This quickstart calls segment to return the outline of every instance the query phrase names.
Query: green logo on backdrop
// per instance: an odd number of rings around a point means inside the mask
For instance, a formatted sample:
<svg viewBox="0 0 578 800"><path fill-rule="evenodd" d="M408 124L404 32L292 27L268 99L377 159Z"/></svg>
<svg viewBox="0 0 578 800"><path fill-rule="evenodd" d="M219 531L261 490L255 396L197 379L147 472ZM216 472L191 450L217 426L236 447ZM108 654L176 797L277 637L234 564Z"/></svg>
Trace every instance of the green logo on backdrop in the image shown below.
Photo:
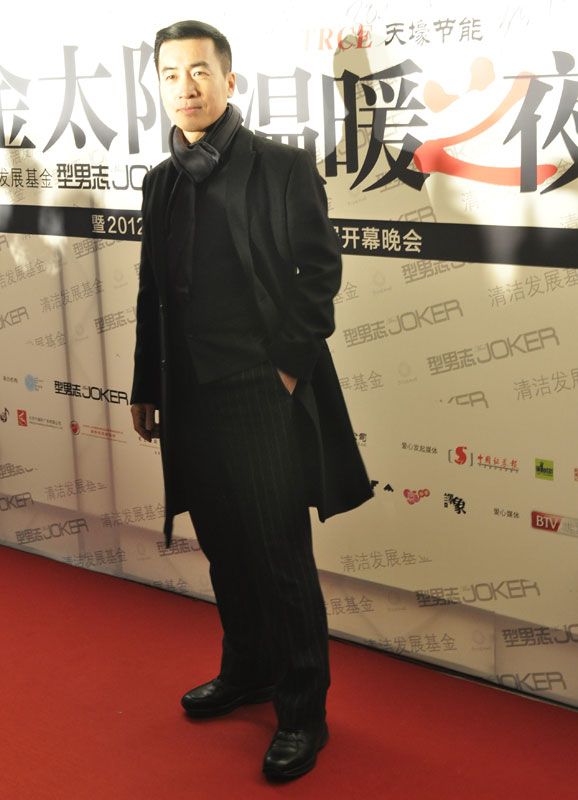
<svg viewBox="0 0 578 800"><path fill-rule="evenodd" d="M554 477L554 462L552 461L537 458L535 461L535 477L540 479L553 481Z"/></svg>

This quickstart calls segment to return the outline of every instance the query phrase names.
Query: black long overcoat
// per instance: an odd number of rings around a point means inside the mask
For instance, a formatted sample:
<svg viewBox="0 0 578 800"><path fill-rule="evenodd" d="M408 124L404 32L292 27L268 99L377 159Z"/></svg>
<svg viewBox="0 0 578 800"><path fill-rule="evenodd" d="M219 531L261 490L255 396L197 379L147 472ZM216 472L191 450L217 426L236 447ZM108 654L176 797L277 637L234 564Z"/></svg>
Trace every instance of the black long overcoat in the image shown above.
<svg viewBox="0 0 578 800"><path fill-rule="evenodd" d="M246 128L240 128L231 146L226 195L226 213L232 237L258 314L268 332L267 354L274 365L299 379L294 396L299 405L300 436L311 506L316 506L321 520L358 506L373 495L360 455L326 340L334 330L333 300L341 281L341 260L337 238L327 216L327 202L322 180L308 152L253 135ZM135 365L131 402L152 402L160 409L161 446L166 499L165 535L170 544L173 516L187 509L180 507L171 477L181 467L165 443L172 441L167 432L171 423L168 373L172 367L169 360L167 329L166 246L168 225L167 212L177 173L169 158L149 172L143 185L143 237L137 310Z"/></svg>

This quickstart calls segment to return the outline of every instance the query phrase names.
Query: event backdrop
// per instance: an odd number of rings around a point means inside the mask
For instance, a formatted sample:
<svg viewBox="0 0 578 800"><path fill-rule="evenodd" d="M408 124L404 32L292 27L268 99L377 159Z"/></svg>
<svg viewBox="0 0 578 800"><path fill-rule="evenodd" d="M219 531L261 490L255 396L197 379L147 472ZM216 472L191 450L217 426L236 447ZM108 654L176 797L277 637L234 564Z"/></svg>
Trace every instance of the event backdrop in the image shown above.
<svg viewBox="0 0 578 800"><path fill-rule="evenodd" d="M359 444L375 487L375 499L351 513L314 526L315 544L332 634L578 706L578 611L576 606L578 535L578 345L576 307L578 296L578 76L574 2L529 2L293 2L285 7L221 1L213 4L209 21L230 35L237 74L236 102L249 129L310 150L326 183L333 223L344 254L344 280L336 300L337 330L330 342ZM31 30L22 8L7 9L0 61L0 542L83 567L202 598L212 598L206 562L187 519L179 517L172 549L165 550L161 536L163 505L159 450L132 432L129 410L141 226L140 191L145 173L167 155L167 120L161 109L151 52L156 29L191 15L190 4L175 0L170 9L145 12L109 2L81 9L76 3L57 3L37 13Z"/></svg>

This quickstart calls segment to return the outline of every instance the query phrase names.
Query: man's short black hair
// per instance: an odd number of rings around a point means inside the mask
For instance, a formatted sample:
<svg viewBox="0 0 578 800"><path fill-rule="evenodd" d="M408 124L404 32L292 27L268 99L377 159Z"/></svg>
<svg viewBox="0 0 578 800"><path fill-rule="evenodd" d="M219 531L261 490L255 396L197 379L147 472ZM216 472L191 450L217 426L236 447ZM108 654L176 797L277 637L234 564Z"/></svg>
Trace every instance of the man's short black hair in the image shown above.
<svg viewBox="0 0 578 800"><path fill-rule="evenodd" d="M171 40L208 38L213 40L215 49L221 63L224 76L231 72L232 64L232 56L230 44L224 34L209 24L194 20L185 20L171 25L158 31L156 35L154 49L154 62L158 73L159 50L163 43Z"/></svg>

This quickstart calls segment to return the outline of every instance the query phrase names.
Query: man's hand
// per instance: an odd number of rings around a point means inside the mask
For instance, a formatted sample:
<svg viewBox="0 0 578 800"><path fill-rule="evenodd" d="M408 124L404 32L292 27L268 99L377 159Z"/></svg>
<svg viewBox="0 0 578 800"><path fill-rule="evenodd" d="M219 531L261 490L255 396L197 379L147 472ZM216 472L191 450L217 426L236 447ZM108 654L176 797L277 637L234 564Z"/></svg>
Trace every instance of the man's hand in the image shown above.
<svg viewBox="0 0 578 800"><path fill-rule="evenodd" d="M133 422L133 426L136 432L149 443L152 439L159 438L160 432L159 426L155 421L156 406L152 403L136 403L131 406L131 413Z"/></svg>
<svg viewBox="0 0 578 800"><path fill-rule="evenodd" d="M277 368L280 377L288 391L292 395L294 390L297 383L297 378L290 375Z"/></svg>

